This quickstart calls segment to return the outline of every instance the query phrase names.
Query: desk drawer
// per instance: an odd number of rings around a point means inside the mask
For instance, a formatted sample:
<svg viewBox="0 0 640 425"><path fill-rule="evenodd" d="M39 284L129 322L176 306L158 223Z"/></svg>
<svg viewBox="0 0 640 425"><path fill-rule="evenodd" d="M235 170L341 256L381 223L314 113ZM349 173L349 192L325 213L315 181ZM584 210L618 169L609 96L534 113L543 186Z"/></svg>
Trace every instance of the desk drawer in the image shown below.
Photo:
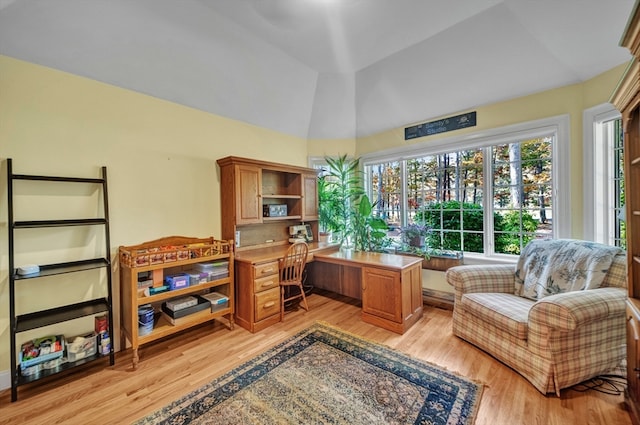
<svg viewBox="0 0 640 425"><path fill-rule="evenodd" d="M263 319L280 313L280 288L276 287L256 294L254 295L255 303L255 321L257 322Z"/></svg>
<svg viewBox="0 0 640 425"><path fill-rule="evenodd" d="M254 267L254 279L257 279L272 275L278 275L278 264L277 260L272 262L256 265Z"/></svg>
<svg viewBox="0 0 640 425"><path fill-rule="evenodd" d="M279 286L279 276L276 274L257 279L254 280L254 293L257 293Z"/></svg>

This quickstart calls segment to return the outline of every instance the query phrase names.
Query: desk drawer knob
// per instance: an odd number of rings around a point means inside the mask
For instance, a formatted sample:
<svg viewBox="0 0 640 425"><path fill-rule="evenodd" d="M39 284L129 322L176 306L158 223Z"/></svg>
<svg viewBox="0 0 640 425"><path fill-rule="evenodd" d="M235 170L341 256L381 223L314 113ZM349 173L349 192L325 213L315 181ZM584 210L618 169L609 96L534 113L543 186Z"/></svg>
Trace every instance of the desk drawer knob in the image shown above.
<svg viewBox="0 0 640 425"><path fill-rule="evenodd" d="M274 306L275 304L275 302L271 301L272 302L268 302L264 304L264 308L270 308Z"/></svg>

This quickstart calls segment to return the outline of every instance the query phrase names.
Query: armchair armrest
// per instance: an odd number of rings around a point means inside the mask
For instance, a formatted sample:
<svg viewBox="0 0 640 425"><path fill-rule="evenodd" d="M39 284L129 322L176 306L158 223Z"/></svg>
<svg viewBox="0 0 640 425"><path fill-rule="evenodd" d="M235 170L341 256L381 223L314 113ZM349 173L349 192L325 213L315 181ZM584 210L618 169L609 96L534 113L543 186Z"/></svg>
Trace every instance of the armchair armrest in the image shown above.
<svg viewBox="0 0 640 425"><path fill-rule="evenodd" d="M515 265L497 265L467 265L451 267L447 271L445 276L448 283L454 287L456 292L465 293L514 293L515 289L514 272L515 274Z"/></svg>
<svg viewBox="0 0 640 425"><path fill-rule="evenodd" d="M546 297L535 303L529 314L529 321L559 331L569 332L594 321L599 321L615 315L624 315L625 309L626 291L622 288L599 288L590 290L569 292Z"/></svg>

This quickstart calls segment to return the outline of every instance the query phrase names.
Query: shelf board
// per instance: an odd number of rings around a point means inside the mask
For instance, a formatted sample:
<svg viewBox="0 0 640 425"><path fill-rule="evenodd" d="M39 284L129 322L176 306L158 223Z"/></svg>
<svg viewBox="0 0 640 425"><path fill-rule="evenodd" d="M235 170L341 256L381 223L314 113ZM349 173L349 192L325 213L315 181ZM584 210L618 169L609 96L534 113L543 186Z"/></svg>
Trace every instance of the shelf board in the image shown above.
<svg viewBox="0 0 640 425"><path fill-rule="evenodd" d="M22 332L46 326L91 315L109 311L109 304L106 298L100 298L50 309L16 316L16 332Z"/></svg>
<svg viewBox="0 0 640 425"><path fill-rule="evenodd" d="M170 323L161 315L155 324L153 330L148 335L138 336L138 343L141 345L171 335L175 333L192 327L199 324L205 323L214 319L220 318L224 316L233 314L231 307L230 307L205 315L201 315L195 312L193 320L187 321L177 325L173 325Z"/></svg>
<svg viewBox="0 0 640 425"><path fill-rule="evenodd" d="M14 279L19 280L36 278L61 274L76 272L107 267L111 264L106 258L95 258L97 259L92 259L77 261L46 265L40 266L40 272L26 275L14 274Z"/></svg>
<svg viewBox="0 0 640 425"><path fill-rule="evenodd" d="M175 268L187 265L191 265L197 263L202 263L209 262L217 260L229 258L230 256L229 252L215 255L197 258L193 258L185 260L178 261L166 262L155 264L136 267L131 267L125 264L121 263L121 267L129 268L133 272L142 272L154 270L158 269Z"/></svg>
<svg viewBox="0 0 640 425"><path fill-rule="evenodd" d="M180 289L173 290L164 292L147 297L138 297L138 306L150 303L153 303L163 301L181 296L195 293L201 290L212 288L231 283L230 278L228 277L217 280L199 284Z"/></svg>
<svg viewBox="0 0 640 425"><path fill-rule="evenodd" d="M274 217L263 217L263 221L266 222L281 221L288 220L292 220L294 219L299 220L301 219L301 215L288 215L290 216Z"/></svg>
<svg viewBox="0 0 640 425"><path fill-rule="evenodd" d="M47 181L54 182L68 182L100 184L104 183L104 179L98 178L85 178L71 177L49 176L36 175L18 174L13 174L12 177L15 180Z"/></svg>
<svg viewBox="0 0 640 425"><path fill-rule="evenodd" d="M295 195L275 194L264 194L263 193L262 198L269 199L300 199L303 197L300 195Z"/></svg>
<svg viewBox="0 0 640 425"><path fill-rule="evenodd" d="M94 225L102 225L107 223L107 220L103 218L92 218L90 219L75 219L53 220L42 220L20 221L14 221L13 227L17 229L24 228L33 228L56 227L81 226Z"/></svg>
<svg viewBox="0 0 640 425"><path fill-rule="evenodd" d="M23 376L18 373L18 385L22 385L30 383L80 366L88 364L96 361L110 358L109 354L105 355L95 354L73 362L66 362L55 368L51 369L42 369L38 374L30 376ZM19 371L19 364L18 369Z"/></svg>

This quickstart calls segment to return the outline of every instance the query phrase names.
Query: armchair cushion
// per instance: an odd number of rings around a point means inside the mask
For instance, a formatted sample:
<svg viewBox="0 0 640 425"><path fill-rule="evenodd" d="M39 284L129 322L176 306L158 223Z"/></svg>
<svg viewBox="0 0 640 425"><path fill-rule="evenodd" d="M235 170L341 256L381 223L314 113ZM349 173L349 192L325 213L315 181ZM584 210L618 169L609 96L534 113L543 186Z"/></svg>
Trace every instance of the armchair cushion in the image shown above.
<svg viewBox="0 0 640 425"><path fill-rule="evenodd" d="M473 293L462 296L461 301L461 307L465 309L468 313L478 318L482 321L492 323L495 327L504 331L516 338L523 340L527 340L528 328L528 318L530 309L534 305L534 301L511 294L501 293Z"/></svg>
<svg viewBox="0 0 640 425"><path fill-rule="evenodd" d="M515 282L515 294L534 300L538 300L551 295L568 292L598 288L603 281L612 263L614 257L620 252L620 248L596 243L567 239L558 240L533 240L523 250L520 256L516 267Z"/></svg>

